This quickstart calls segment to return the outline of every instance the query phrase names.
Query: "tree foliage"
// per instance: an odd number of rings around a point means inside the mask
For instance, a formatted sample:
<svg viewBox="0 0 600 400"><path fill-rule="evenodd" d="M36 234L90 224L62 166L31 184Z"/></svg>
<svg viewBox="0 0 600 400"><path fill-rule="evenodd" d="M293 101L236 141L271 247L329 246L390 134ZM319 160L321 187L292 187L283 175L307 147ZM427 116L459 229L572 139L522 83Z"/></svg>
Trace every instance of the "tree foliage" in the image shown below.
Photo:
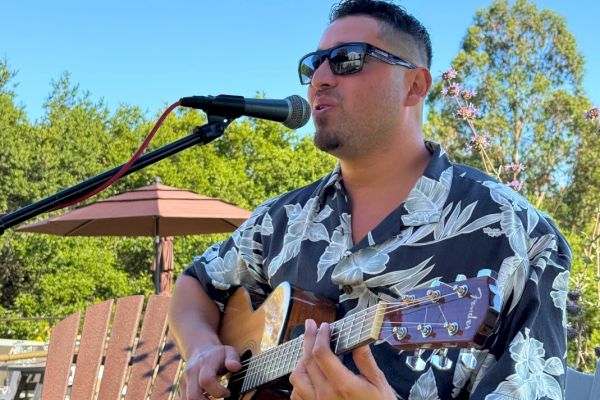
<svg viewBox="0 0 600 400"><path fill-rule="evenodd" d="M591 107L582 87L584 59L578 52L575 39L569 31L563 18L548 10L540 10L526 0L516 0L512 5L506 0L495 0L489 8L479 10L463 41L461 49L452 63L452 68L435 84L428 100L429 112L425 129L428 136L441 142L454 159L484 169L493 164L491 174L510 185L512 170L507 173L502 166L524 164L520 177L524 182L523 193L537 206L551 213L567 235L574 253L568 305L570 331L569 364L586 371L595 366L594 349L600 345L600 323L597 312L600 290L599 232L600 172L597 161L600 144L598 125L584 119L584 112ZM466 118L458 106L468 107L474 116L480 111L480 118ZM456 72L462 78L459 83L451 78Z"/></svg>
<svg viewBox="0 0 600 400"><path fill-rule="evenodd" d="M585 97L582 85L584 60L577 48L575 38L568 29L564 19L550 10L540 10L526 0L518 0L511 6L507 0L496 0L489 8L478 11L473 24L468 30L459 53L451 65L464 78L463 86L478 90L473 102L479 107L483 117L475 122L478 130L487 137L491 144L489 154L497 167L514 163L524 163L524 192L538 205L551 210L562 199L561 195L573 179L573 169L579 152L582 148L583 134L588 129L582 115L589 103ZM441 92L442 83L438 82L434 87L428 101L430 109L427 131L432 137L443 142L457 160L482 167L478 156L465 149L463 144L469 142L472 132L454 114L453 106Z"/></svg>
<svg viewBox="0 0 600 400"><path fill-rule="evenodd" d="M22 108L18 107L11 85L15 75L4 61L0 66L0 141L3 150L0 154L0 207L4 212L13 211L128 161L154 124L154 118L148 120L137 107L122 105L112 114L103 103L90 101L91 96L72 83L67 73L52 83L51 92L45 103L45 115L39 122L29 123ZM152 281L149 269L153 255L152 238L87 237L83 238L18 233L9 229L0 239L0 318L30 318L42 316L60 317L104 299L138 293L152 293ZM250 210L268 198L313 181L333 168L334 159L317 151L310 138L303 137L277 123L260 120L244 119L230 125L223 137L209 145L190 148L122 179L89 201L93 201L151 183L158 177L167 185L189 189L205 195L221 198ZM155 149L189 134L206 120L205 116L193 110L172 112L155 136L149 150ZM174 240L175 265L177 274L211 243L226 236L222 234L179 237ZM53 320L19 321L0 325L0 337L45 338Z"/></svg>

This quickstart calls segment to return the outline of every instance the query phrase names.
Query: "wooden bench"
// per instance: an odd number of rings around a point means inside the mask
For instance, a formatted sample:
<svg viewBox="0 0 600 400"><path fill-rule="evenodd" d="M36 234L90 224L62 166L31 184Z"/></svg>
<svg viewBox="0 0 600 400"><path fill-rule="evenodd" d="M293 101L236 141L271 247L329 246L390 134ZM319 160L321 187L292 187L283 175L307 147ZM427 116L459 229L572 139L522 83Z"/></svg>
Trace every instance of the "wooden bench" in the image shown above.
<svg viewBox="0 0 600 400"><path fill-rule="evenodd" d="M80 311L69 316L52 328L42 390L42 400L89 400L95 399L108 400L143 400L149 398L153 400L167 400L178 399L176 388L183 362L174 342L168 335L167 314L170 296L154 295L149 297L140 328L144 296L121 297L115 302L110 300L87 307L80 334Z"/></svg>

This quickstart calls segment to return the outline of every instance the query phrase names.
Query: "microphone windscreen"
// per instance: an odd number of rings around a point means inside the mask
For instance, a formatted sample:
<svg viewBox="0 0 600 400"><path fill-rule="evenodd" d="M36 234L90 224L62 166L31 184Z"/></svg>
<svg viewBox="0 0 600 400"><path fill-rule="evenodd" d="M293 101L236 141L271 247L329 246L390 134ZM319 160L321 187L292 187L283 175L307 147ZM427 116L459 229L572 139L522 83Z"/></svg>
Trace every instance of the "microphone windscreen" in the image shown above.
<svg viewBox="0 0 600 400"><path fill-rule="evenodd" d="M286 98L285 100L289 102L290 106L290 112L287 119L281 123L291 129L297 129L305 125L308 121L311 115L309 102L300 96L296 95L293 95Z"/></svg>

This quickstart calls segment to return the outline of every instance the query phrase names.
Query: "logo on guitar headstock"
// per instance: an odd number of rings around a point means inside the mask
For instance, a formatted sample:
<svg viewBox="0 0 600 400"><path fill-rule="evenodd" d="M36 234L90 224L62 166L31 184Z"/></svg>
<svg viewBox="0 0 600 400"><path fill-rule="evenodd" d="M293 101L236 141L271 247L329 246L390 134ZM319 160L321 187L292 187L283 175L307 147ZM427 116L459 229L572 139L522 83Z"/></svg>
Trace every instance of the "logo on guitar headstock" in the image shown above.
<svg viewBox="0 0 600 400"><path fill-rule="evenodd" d="M465 325L465 330L469 330L470 329L472 324L472 320L474 320L478 319L477 315L474 314L474 309L477 303L477 301L483 297L480 286L476 289L478 290L479 296L475 296L474 294L471 294L471 298L472 298L470 307L469 311L467 315L467 319Z"/></svg>

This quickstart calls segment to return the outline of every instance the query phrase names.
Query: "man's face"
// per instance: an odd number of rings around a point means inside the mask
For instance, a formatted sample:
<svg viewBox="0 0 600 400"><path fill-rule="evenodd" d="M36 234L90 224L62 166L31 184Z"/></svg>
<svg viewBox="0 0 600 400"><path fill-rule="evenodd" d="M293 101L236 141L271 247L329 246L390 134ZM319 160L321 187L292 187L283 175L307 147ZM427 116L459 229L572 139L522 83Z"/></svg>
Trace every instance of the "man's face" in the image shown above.
<svg viewBox="0 0 600 400"><path fill-rule="evenodd" d="M386 145L401 129L403 119L402 105L407 92L404 81L404 68L388 64L366 55L362 71L351 75L339 76L332 74L328 60L320 65L315 72L308 90L308 99L311 104L313 120L316 128L315 143L319 148L341 158L353 158ZM400 51L402 44L392 47L379 37L380 30L378 22L374 18L363 16L349 16L334 21L325 31L319 44L319 49L328 49L343 43L356 42L366 42L401 57Z"/></svg>

